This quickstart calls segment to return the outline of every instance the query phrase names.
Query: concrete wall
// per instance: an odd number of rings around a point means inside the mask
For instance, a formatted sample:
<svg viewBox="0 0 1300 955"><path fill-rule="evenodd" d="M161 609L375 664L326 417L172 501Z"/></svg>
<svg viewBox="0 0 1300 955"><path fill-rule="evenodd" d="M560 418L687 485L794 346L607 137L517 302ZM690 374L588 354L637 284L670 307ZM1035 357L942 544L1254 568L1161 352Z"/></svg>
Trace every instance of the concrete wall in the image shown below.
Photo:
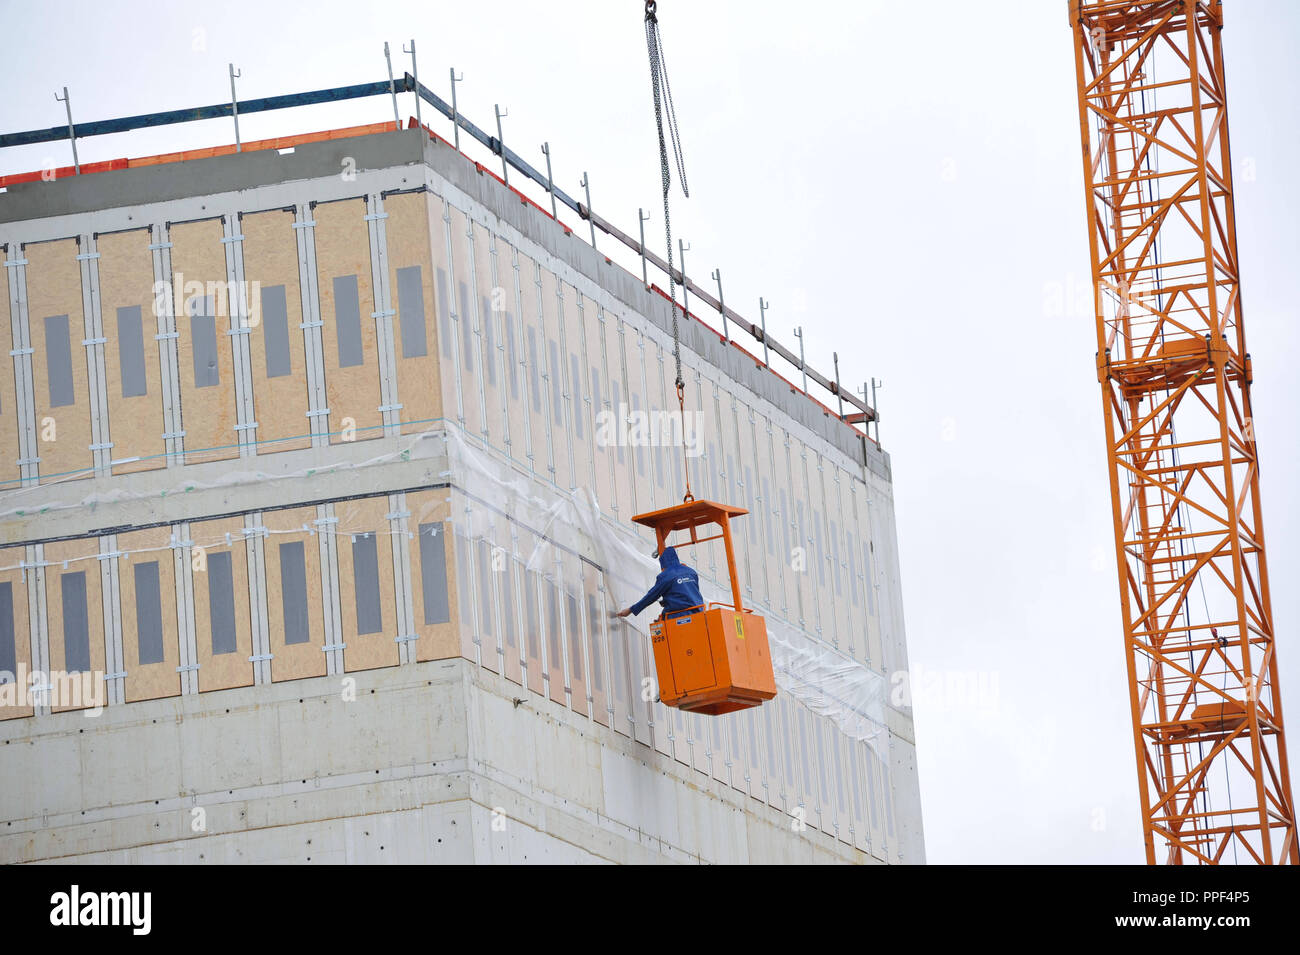
<svg viewBox="0 0 1300 955"><path fill-rule="evenodd" d="M5 784L0 800L0 864L40 861L98 863L375 863L482 862L751 863L870 862L871 857L812 829L794 833L789 818L664 756L544 701L515 706L517 687L460 659L356 673L354 694L341 678L329 677L114 707L94 718L72 713L0 724Z"/></svg>

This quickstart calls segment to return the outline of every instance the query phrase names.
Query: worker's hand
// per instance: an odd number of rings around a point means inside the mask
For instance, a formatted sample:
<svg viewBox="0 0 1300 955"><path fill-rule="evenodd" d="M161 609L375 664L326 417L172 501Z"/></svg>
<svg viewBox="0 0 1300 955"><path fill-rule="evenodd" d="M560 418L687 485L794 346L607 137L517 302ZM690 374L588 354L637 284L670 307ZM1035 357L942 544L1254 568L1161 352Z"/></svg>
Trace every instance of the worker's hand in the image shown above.
<svg viewBox="0 0 1300 955"><path fill-rule="evenodd" d="M628 617L631 613L631 609L627 608L617 612L614 616L618 618L624 618Z"/></svg>

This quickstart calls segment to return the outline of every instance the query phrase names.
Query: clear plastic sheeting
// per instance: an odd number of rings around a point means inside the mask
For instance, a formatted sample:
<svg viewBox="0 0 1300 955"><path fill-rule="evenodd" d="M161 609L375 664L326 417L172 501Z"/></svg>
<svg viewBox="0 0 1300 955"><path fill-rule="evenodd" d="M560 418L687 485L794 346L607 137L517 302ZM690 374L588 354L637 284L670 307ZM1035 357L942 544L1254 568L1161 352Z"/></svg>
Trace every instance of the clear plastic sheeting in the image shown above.
<svg viewBox="0 0 1300 955"><path fill-rule="evenodd" d="M473 538L490 534L493 512L500 512L536 531L536 544L525 560L529 571L549 567L554 561L553 547L562 547L580 553L590 551L617 608L627 607L642 595L659 571L650 543L631 529L603 517L593 492L586 488L567 491L548 486L467 439L457 428L444 429L452 481L471 500L466 515L457 515ZM777 687L815 713L832 719L847 736L867 743L881 760L888 760L888 733L883 719L889 687L884 677L773 615L765 616ZM650 614L627 619L633 630L648 638ZM485 506L474 508L475 499Z"/></svg>
<svg viewBox="0 0 1300 955"><path fill-rule="evenodd" d="M641 596L660 571L649 534L603 516L592 488L561 489L479 445L454 426L447 426L401 437L388 451L350 461L314 462L312 467L272 472L235 466L197 481L191 471L174 482L162 479L158 486L139 490L139 483L89 495L75 481L26 487L0 495L0 517L43 514L70 508L93 510L100 504L149 498L160 500L200 489L300 480L324 473L370 469L400 462L438 458L445 442L447 483L465 493L466 512L453 515L462 533L471 540L495 540L495 523L501 513L532 531L532 550L520 555L528 572L548 574L556 567L556 547L588 557L601 572L611 605L624 609ZM770 612L764 614L778 689L815 713L831 719L851 738L866 742L881 760L888 761L888 737L884 714L889 689L886 678ZM651 613L623 621L648 641Z"/></svg>

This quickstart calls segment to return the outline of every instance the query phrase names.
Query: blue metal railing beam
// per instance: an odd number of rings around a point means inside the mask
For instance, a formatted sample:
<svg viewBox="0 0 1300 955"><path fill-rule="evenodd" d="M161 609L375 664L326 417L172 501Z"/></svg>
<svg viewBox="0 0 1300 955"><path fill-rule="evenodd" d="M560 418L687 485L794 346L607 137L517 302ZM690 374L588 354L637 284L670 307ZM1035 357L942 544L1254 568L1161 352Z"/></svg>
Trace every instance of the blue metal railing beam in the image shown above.
<svg viewBox="0 0 1300 955"><path fill-rule="evenodd" d="M377 82L248 100L239 100L240 115L244 114L389 94L393 92L409 92L413 87L409 74L402 80L395 80L391 90L388 80ZM77 139L140 129L208 119L228 118L232 116L232 103L221 104L140 115L109 120L76 124ZM70 139L69 126L62 126L0 135L0 148L66 140Z"/></svg>
<svg viewBox="0 0 1300 955"><path fill-rule="evenodd" d="M511 166L545 189L549 187L547 178L520 156L493 136L480 129L461 113L457 112L455 118L460 128L496 155L502 155ZM453 120L453 111L449 104L422 84L417 84L409 72L402 78L408 89L415 89L418 95L449 120ZM557 200L582 217L587 218L586 208L553 184L548 188L553 192Z"/></svg>

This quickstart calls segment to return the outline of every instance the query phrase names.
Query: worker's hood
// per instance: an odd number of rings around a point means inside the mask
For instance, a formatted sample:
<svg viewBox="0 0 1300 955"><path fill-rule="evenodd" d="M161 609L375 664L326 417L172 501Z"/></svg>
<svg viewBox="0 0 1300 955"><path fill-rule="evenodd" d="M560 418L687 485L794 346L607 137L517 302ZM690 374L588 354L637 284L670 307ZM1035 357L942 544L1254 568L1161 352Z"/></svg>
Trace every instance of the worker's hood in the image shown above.
<svg viewBox="0 0 1300 955"><path fill-rule="evenodd" d="M661 554L659 559L662 570L667 570L681 566L675 547L669 546Z"/></svg>

